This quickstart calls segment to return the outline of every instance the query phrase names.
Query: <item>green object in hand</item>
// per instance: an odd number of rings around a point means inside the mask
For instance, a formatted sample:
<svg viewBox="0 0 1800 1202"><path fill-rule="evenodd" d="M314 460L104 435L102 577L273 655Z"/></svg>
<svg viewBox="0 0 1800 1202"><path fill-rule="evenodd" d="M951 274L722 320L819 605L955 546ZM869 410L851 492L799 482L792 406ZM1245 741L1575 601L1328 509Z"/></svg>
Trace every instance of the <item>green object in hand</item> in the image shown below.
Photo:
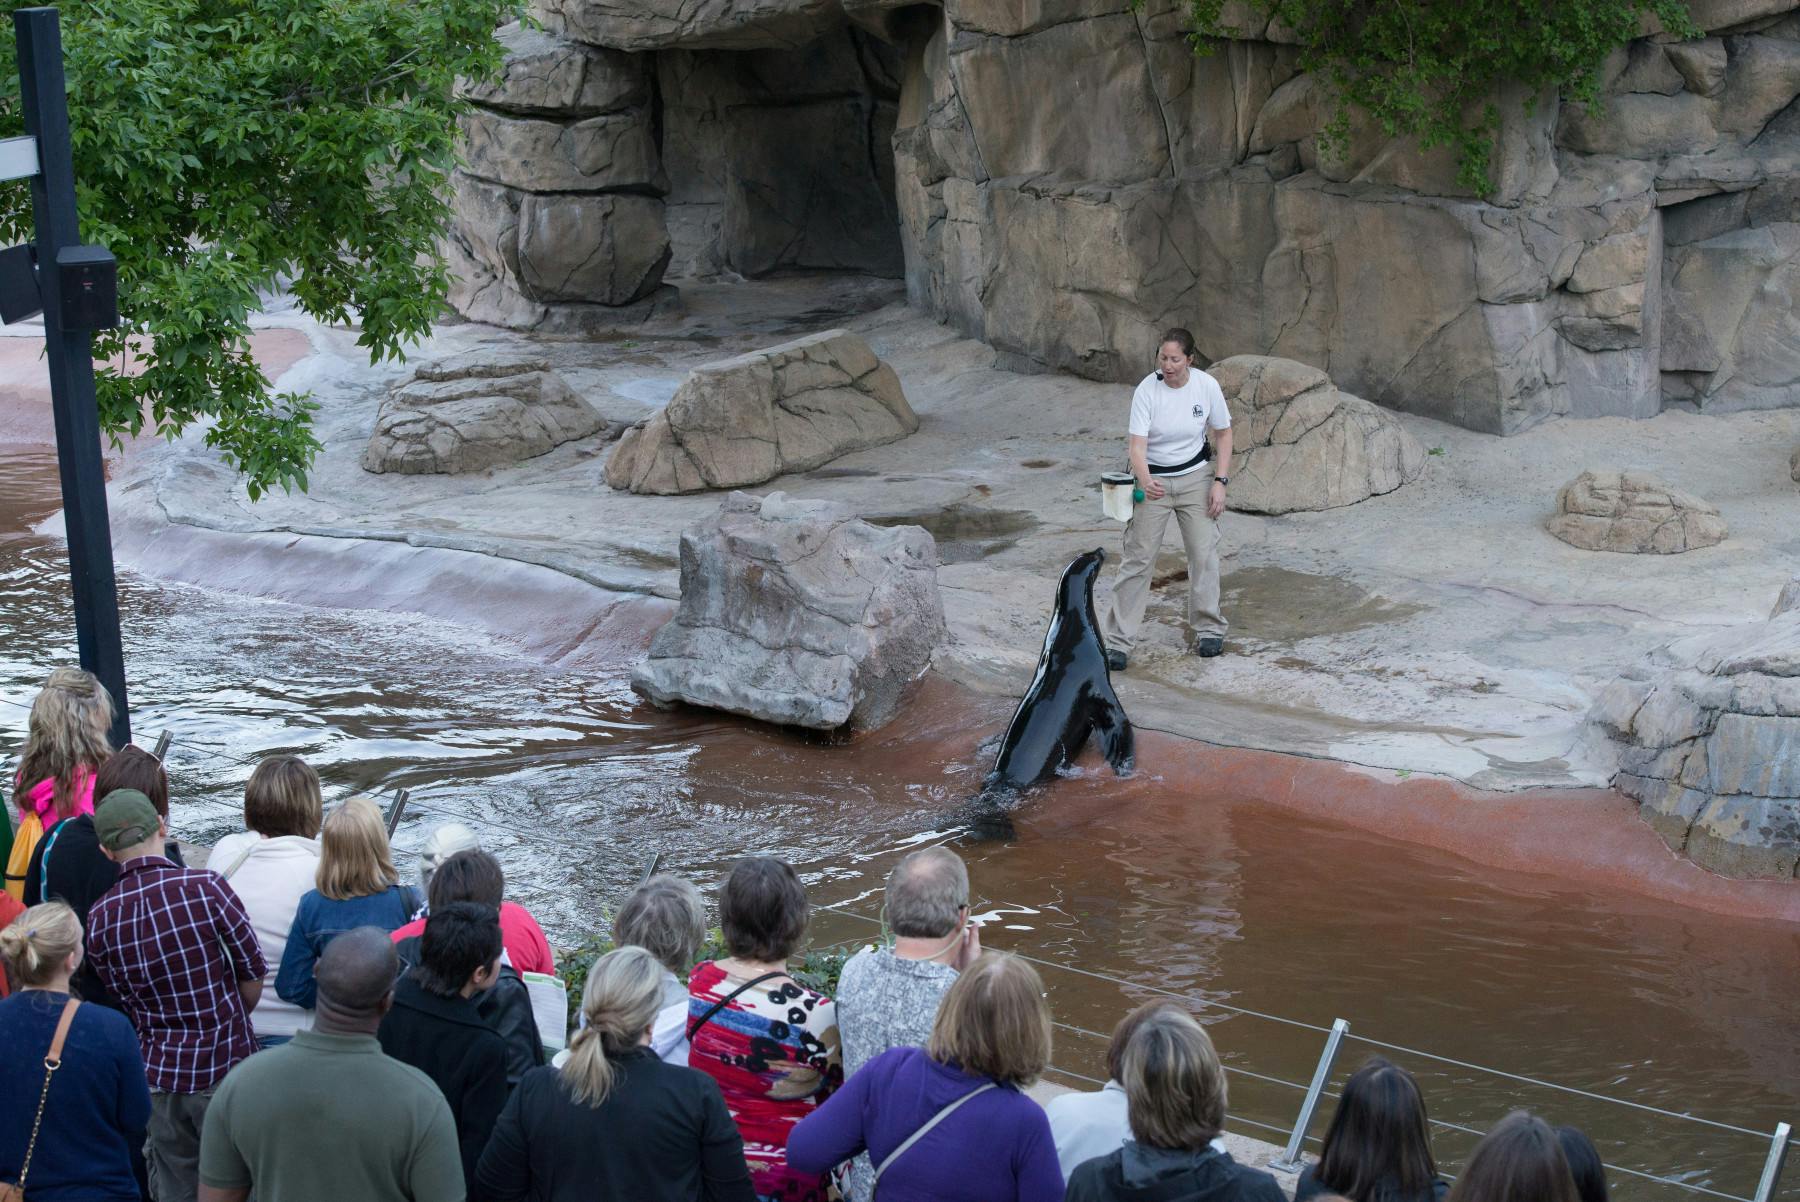
<svg viewBox="0 0 1800 1202"><path fill-rule="evenodd" d="M1140 487L1135 487L1132 495L1134 503L1143 503L1146 499L1145 491Z"/></svg>

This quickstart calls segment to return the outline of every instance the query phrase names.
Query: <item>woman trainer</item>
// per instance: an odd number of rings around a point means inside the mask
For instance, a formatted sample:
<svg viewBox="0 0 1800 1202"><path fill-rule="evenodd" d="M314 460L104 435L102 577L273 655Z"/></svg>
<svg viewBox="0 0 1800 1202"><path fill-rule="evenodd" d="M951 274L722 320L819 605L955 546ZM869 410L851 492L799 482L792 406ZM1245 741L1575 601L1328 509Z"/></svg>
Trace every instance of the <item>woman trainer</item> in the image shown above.
<svg viewBox="0 0 1800 1202"><path fill-rule="evenodd" d="M1227 623L1220 613L1219 533L1216 522L1224 509L1232 451L1229 410L1217 382L1194 366L1196 352L1191 332L1177 327L1166 332L1158 346L1158 370L1138 384L1132 399L1128 430L1128 455L1131 472L1143 494L1125 531L1123 556L1110 607L1100 616L1109 669L1124 670L1143 619L1155 561L1171 514L1180 528L1188 563L1188 624L1195 654L1205 657L1221 654Z"/></svg>

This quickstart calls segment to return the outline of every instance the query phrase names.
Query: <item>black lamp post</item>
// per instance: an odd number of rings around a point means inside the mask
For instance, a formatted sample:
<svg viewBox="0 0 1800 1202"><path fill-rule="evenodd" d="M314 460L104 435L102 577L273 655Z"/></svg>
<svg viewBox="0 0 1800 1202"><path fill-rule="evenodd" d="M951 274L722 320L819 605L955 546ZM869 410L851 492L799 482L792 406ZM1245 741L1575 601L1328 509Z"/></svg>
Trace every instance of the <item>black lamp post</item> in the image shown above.
<svg viewBox="0 0 1800 1202"><path fill-rule="evenodd" d="M0 253L0 297L6 298L8 322L31 314L20 310L34 288L43 313L80 661L111 692L116 716L110 739L117 748L130 741L130 726L92 357L92 331L117 325L116 264L106 248L83 245L80 241L58 11L52 7L18 9L13 15L26 137L0 142L0 179L31 178L36 237L32 246Z"/></svg>

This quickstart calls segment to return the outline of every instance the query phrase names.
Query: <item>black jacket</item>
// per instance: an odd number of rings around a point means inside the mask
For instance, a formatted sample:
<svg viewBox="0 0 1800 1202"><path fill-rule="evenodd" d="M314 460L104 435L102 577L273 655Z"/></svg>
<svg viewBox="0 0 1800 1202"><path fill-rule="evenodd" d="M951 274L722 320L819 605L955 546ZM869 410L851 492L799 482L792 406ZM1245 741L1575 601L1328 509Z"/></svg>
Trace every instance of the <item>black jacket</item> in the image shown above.
<svg viewBox="0 0 1800 1202"><path fill-rule="evenodd" d="M1372 1194L1369 1202L1442 1202L1449 1192L1449 1183L1441 1177L1433 1180L1429 1187L1417 1194L1405 1194L1392 1187L1391 1181L1384 1181ZM1306 1202L1313 1198L1332 1195L1336 1193L1317 1179L1318 1164L1308 1164L1301 1174L1296 1185L1295 1202Z"/></svg>
<svg viewBox="0 0 1800 1202"><path fill-rule="evenodd" d="M517 1086L525 1073L546 1063L543 1047L527 988L519 974L511 965L503 964L500 977L494 987L476 996L477 1009L484 1021L502 1037L507 1047L507 1085L509 1090ZM396 944L403 975L418 964L420 953L420 936L412 936Z"/></svg>
<svg viewBox="0 0 1800 1202"><path fill-rule="evenodd" d="M1130 1140L1121 1149L1078 1165L1068 1183L1064 1202L1286 1202L1286 1196L1271 1174L1236 1163L1229 1154L1209 1148L1194 1152L1150 1148Z"/></svg>
<svg viewBox="0 0 1800 1202"><path fill-rule="evenodd" d="M756 1202L739 1135L713 1079L698 1070L666 1064L645 1046L614 1060L618 1075L608 1096L597 1108L577 1102L552 1067L529 1072L509 1101L472 1181L471 1194L494 1202L588 1202L607 1198L638 1202Z"/></svg>
<svg viewBox="0 0 1800 1202"><path fill-rule="evenodd" d="M472 1181L476 1163L507 1100L505 1043L482 1019L473 1000L457 996L446 998L426 991L409 973L396 984L394 1005L381 1024L376 1035L385 1054L426 1072L442 1091L455 1119L466 1181Z"/></svg>
<svg viewBox="0 0 1800 1202"><path fill-rule="evenodd" d="M119 867L101 851L92 816L83 814L63 820L44 833L33 852L24 884L23 903L29 907L47 900L61 900L72 906L85 932L90 907L115 884ZM71 981L73 992L85 1001L119 1010L121 1005L102 984L91 962L85 959ZM169 842L164 855L179 866L183 863L177 844ZM49 862L47 879L45 875L46 857Z"/></svg>

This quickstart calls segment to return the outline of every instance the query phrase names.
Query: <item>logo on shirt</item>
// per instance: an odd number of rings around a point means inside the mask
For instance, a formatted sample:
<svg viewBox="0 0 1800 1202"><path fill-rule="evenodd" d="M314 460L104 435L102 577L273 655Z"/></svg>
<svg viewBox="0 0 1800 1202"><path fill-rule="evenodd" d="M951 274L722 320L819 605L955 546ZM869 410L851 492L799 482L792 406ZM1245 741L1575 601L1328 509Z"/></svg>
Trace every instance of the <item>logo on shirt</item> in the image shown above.
<svg viewBox="0 0 1800 1202"><path fill-rule="evenodd" d="M1205 415L1203 406L1199 404L1194 404L1192 411L1192 416L1197 419L1203 418Z"/></svg>

